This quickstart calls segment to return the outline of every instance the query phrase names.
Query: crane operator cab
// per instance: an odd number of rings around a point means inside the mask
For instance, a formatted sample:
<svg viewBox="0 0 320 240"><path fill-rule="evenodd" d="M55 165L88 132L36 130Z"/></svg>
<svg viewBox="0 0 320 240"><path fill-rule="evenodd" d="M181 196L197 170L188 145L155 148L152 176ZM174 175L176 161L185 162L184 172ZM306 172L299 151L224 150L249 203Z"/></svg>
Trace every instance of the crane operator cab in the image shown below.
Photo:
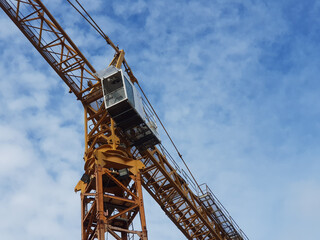
<svg viewBox="0 0 320 240"><path fill-rule="evenodd" d="M160 140L155 119L151 114L147 114L140 94L134 85L124 73L122 69L119 69L113 66L109 66L104 70L98 73L97 75L101 80L105 105L106 109L115 122L117 126L121 128L125 133L130 141L132 146L136 146L138 148L148 148L160 143Z"/></svg>

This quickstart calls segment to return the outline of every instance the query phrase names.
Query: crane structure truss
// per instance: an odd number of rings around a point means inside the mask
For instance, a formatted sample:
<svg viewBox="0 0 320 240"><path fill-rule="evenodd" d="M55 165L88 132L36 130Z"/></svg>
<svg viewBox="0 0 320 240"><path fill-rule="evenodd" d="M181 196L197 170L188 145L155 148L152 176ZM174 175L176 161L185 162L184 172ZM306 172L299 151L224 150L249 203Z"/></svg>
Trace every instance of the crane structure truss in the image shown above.
<svg viewBox="0 0 320 240"><path fill-rule="evenodd" d="M128 239L128 235L132 236L137 235L139 239L146 240L147 236L146 223L144 215L142 192L140 174L138 173L134 176L127 176L126 182L130 181L132 183L127 185L123 181L119 180L119 173L114 172L107 168L104 168L100 165L96 165L95 172L92 178L81 195L81 207L82 229L82 239L105 239L105 232L110 233L115 239ZM141 231L130 230L129 228L135 217L140 212L140 217L142 229Z"/></svg>
<svg viewBox="0 0 320 240"><path fill-rule="evenodd" d="M92 98L94 94L93 93L89 94L93 88L100 85L99 79L94 74L96 71L84 56L78 48L43 4L41 1L33 0L17 0L11 1L1 0L0 4L3 10L18 27L26 37L61 78L68 86L72 92L76 95L78 100L91 102L101 97L101 91L99 96Z"/></svg>
<svg viewBox="0 0 320 240"><path fill-rule="evenodd" d="M74 191L81 191L81 214L82 240L105 240L105 232L110 233L114 238L127 240L131 235L136 235L143 240L147 240L147 231L145 213L141 186L152 196L171 220L188 239L207 240L239 240L248 239L209 189L203 190L199 188L193 191L190 184L177 168L171 165L165 152L159 150L155 145L146 149L132 146L123 131L115 123L106 110L103 101L101 81L96 75L95 70L40 0L0 0L0 6L43 57L67 85L84 106L85 141L84 166L85 173L76 186ZM137 82L124 58L124 51L117 49L114 58L110 64L120 68L124 66L132 82ZM138 214L140 218L140 230L129 229L133 221Z"/></svg>
<svg viewBox="0 0 320 240"><path fill-rule="evenodd" d="M140 161L134 158L131 152L131 148L126 142L119 129L116 128L114 122L107 113L103 104L97 105L95 101L92 105L84 105L85 115L85 153L84 157L85 163L85 173L75 188L75 191L81 191L82 240L97 239L102 240L106 239L104 233L108 232L116 239L128 239L128 235L138 235L140 239L147 240L147 233L141 184L141 176L140 169L144 169L144 164ZM141 231L130 230L129 227L139 212L140 217ZM114 62L118 62L115 58Z"/></svg>

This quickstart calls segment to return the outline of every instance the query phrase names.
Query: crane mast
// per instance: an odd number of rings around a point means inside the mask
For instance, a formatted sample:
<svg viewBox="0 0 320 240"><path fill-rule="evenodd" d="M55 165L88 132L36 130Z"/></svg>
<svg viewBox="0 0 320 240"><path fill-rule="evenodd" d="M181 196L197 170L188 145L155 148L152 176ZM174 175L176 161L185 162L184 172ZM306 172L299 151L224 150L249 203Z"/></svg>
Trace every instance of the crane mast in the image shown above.
<svg viewBox="0 0 320 240"><path fill-rule="evenodd" d="M142 187L148 192L187 239L215 239L220 240L233 239L242 240L247 238L209 188L205 185L192 184L192 180L176 165L159 141L150 138L151 131L147 124L143 123L133 126L131 122L125 121L119 122L105 103L106 99L102 82L105 81L89 62L40 0L0 0L0 6L3 10L38 51L81 102L84 108L85 141L84 162L84 174L76 186L74 191L81 191L81 210L82 240L96 239L104 240L106 231L116 239L128 239L130 235L135 235L144 240L148 239L146 222L142 191ZM123 67L133 87L137 81L133 74L124 57L124 51L118 49L109 39L108 43L115 49L115 54L109 66L119 70ZM135 230L130 228L133 221L138 215L140 220L140 230ZM137 129L147 129L142 138L137 142L137 133L132 130ZM125 72L121 76L125 80Z"/></svg>

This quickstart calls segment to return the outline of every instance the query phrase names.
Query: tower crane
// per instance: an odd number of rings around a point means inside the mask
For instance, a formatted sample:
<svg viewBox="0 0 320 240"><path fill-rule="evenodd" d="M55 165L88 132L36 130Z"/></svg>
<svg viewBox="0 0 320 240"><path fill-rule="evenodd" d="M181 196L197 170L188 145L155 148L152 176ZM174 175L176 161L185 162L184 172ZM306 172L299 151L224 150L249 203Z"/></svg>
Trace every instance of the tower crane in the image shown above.
<svg viewBox="0 0 320 240"><path fill-rule="evenodd" d="M159 205L169 218L184 235L188 239L244 240L248 239L207 185L198 185L191 173L189 175L179 167L162 144L158 132L155 118L156 114L134 75L124 56L125 52L117 47L103 32L77 0L81 10L68 0L71 5L77 9L82 16L86 18L114 50L115 54L108 67L97 72L87 59L45 6L41 0L0 0L0 7L14 23L65 83L76 97L82 103L84 111L84 138L85 142L84 161L84 173L75 188L75 192L81 191L81 240L89 240L93 239L104 240L107 232L116 239L127 239L131 236L136 236L140 239L144 240L148 239L142 189L143 187ZM130 227L137 216L140 226L139 231Z"/></svg>

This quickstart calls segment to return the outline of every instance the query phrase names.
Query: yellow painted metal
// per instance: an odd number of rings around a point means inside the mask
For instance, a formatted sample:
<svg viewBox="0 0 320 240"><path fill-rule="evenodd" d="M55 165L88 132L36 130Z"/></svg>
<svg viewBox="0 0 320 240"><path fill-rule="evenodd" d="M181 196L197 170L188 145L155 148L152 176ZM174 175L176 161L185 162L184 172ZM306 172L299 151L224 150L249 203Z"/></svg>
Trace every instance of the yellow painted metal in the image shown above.
<svg viewBox="0 0 320 240"><path fill-rule="evenodd" d="M87 186L87 184L80 180L79 180L77 184L74 189L75 192L82 191L80 192L84 193Z"/></svg>
<svg viewBox="0 0 320 240"><path fill-rule="evenodd" d="M109 146L102 146L95 150L94 155L97 164L103 167L119 169L128 168L130 172L134 175L138 174L139 170L141 170L145 167L143 163L141 161L125 156L124 152L120 150L114 150L107 147Z"/></svg>

